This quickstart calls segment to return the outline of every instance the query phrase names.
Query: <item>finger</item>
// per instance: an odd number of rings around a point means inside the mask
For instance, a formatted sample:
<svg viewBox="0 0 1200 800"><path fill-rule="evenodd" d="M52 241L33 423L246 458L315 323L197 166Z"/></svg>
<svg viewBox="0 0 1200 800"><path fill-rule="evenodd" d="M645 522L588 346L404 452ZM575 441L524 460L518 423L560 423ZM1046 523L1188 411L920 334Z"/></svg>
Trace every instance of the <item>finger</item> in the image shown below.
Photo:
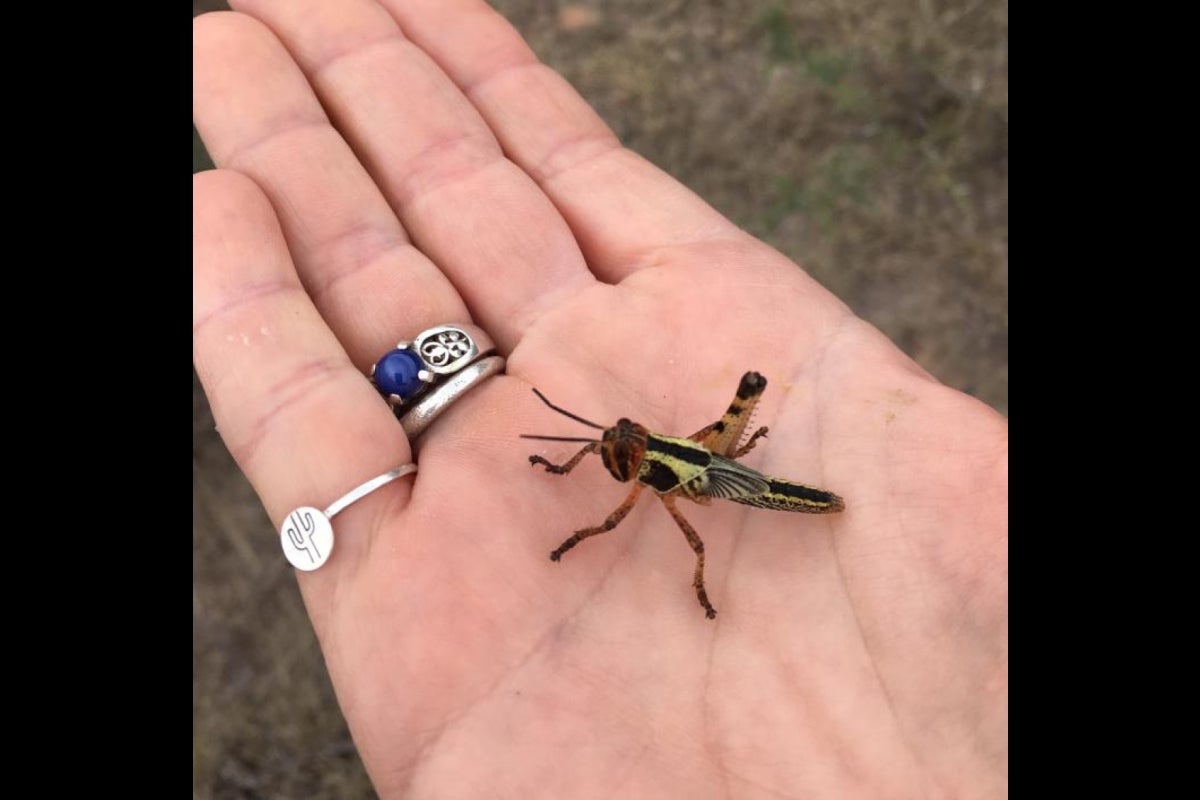
<svg viewBox="0 0 1200 800"><path fill-rule="evenodd" d="M514 343L532 319L557 299L594 283L569 228L536 184L506 157L480 115L426 54L406 40L393 19L376 3L365 0L243 1L237 7L263 20L283 41L308 78L334 122L371 173L417 245L449 276L476 320L503 342Z"/></svg>
<svg viewBox="0 0 1200 800"><path fill-rule="evenodd" d="M291 509L305 505L323 508L367 480L411 460L409 446L402 429L365 377L356 370L306 294L291 264L279 224L264 194L249 180L236 172L212 171L193 176L193 357L223 439L277 526ZM337 553L321 570L303 576L304 583L318 591L355 570L384 511L407 500L411 479L391 483L351 506L336 517Z"/></svg>
<svg viewBox="0 0 1200 800"><path fill-rule="evenodd" d="M470 99L496 135L505 153L533 177L570 225L594 273L613 283L639 268L662 262L670 249L743 235L736 227L687 188L639 156L621 147L616 137L577 92L557 73L541 64L510 23L480 0L382 0L399 22L406 35L430 55Z"/></svg>
<svg viewBox="0 0 1200 800"><path fill-rule="evenodd" d="M281 44L261 23L240 14L219 13L199 16L194 23L194 113L197 126L216 164L249 174L271 199L302 280L319 310L359 368L364 369L392 345L436 324L469 319L469 313L449 282L431 262L410 243L404 229L363 166L330 123L306 80Z"/></svg>

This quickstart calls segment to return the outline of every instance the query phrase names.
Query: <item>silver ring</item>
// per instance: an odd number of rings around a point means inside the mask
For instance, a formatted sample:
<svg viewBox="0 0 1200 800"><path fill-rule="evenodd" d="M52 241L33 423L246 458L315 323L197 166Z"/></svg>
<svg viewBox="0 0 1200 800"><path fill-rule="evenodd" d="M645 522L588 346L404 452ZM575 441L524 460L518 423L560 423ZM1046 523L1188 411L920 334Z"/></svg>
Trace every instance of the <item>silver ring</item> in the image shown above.
<svg viewBox="0 0 1200 800"><path fill-rule="evenodd" d="M397 417L420 396L441 380L494 351L494 344L488 335L477 326L466 324L448 324L434 327L420 333L411 341L403 341L372 365L369 377L378 390L397 411Z"/></svg>
<svg viewBox="0 0 1200 800"><path fill-rule="evenodd" d="M415 438L451 403L483 379L504 370L504 358L492 355L496 347L486 332L474 325L457 323L436 326L422 332L411 341L401 342L373 365L369 377L376 388L388 402L411 440Z"/></svg>
<svg viewBox="0 0 1200 800"><path fill-rule="evenodd" d="M416 463L407 463L363 483L322 510L309 506L302 506L291 511L285 518L280 529L281 544L288 562L301 571L314 571L326 563L333 550L334 538L331 520L337 514L353 503L385 485L403 476L417 471Z"/></svg>
<svg viewBox="0 0 1200 800"><path fill-rule="evenodd" d="M406 409L400 419L403 428L411 441L421 434L453 402L488 377L503 372L506 360L500 356L488 356L469 365L449 378L421 397L410 407Z"/></svg>

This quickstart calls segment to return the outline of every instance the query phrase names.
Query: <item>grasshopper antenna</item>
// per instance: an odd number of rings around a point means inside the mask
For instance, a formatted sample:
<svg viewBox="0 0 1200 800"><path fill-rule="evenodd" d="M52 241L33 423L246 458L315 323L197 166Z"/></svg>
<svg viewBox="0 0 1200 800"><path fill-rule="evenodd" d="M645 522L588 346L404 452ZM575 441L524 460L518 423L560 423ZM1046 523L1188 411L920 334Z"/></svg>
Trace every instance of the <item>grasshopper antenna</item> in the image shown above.
<svg viewBox="0 0 1200 800"><path fill-rule="evenodd" d="M550 441L572 442L593 443L597 443L601 440L573 437L547 436L541 435L519 434L520 439L521 438Z"/></svg>
<svg viewBox="0 0 1200 800"><path fill-rule="evenodd" d="M552 403L536 388L532 388L533 392L549 407L553 410L578 422L599 430L606 430L605 426L596 424L557 406ZM586 439L560 439L563 441L594 441ZM524 437L527 438L535 438L533 437Z"/></svg>

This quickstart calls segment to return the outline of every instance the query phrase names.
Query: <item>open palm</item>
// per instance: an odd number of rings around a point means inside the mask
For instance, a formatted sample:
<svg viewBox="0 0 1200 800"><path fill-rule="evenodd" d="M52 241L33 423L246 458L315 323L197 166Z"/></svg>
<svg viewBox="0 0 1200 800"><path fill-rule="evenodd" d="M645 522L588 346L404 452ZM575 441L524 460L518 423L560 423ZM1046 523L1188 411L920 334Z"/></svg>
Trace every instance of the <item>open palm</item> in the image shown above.
<svg viewBox="0 0 1200 800"><path fill-rule="evenodd" d="M325 505L360 482L412 459L421 467L337 516L338 551L324 569L298 577L340 701L367 769L381 796L883 797L1003 795L1007 776L1007 422L984 405L939 384L792 263L745 234L667 176L621 147L593 113L489 8L474 2L254 2L235 3L241 13L205 15L195 21L194 120L220 169L194 177L194 359L225 440L275 521L296 505ZM754 420L772 431L743 461L763 473L836 491L848 509L830 517L788 514L723 503L679 506L706 542L708 594L720 615L708 621L691 587L694 553L652 491L614 531L585 541L554 565L547 555L574 530L598 524L628 493L591 457L566 477L530 467L531 452L561 464L579 445L524 441L518 433L591 436L594 432L548 410L529 390L535 385L556 403L607 426L624 415L659 433L686 436L721 416L743 372L755 369L770 381ZM440 323L474 320L508 357L508 370L456 402L412 448L363 372L392 345Z"/></svg>

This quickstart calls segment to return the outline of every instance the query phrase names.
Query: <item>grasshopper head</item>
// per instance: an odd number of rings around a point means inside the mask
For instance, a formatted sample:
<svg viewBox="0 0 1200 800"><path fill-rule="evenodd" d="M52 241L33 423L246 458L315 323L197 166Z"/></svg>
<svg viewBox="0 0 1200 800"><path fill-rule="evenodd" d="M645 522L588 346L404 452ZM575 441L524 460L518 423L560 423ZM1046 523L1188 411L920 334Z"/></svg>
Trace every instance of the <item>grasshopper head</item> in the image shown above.
<svg viewBox="0 0 1200 800"><path fill-rule="evenodd" d="M600 453L605 467L619 482L627 482L636 476L646 451L648 431L645 427L626 418L621 418L613 427L606 429L602 437Z"/></svg>

